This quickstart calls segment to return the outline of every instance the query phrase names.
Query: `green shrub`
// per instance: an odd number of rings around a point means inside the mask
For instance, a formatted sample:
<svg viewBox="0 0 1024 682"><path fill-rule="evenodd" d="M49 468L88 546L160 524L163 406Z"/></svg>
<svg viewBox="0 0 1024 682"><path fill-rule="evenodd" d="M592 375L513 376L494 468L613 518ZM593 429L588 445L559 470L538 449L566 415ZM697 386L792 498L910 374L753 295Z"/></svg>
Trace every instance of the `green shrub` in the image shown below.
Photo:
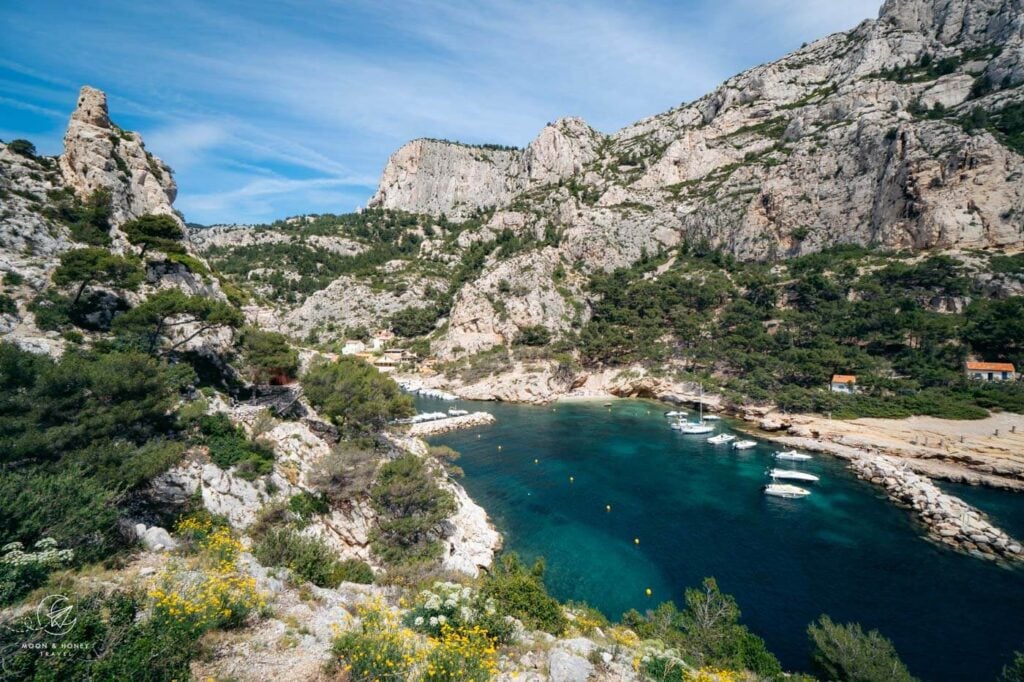
<svg viewBox="0 0 1024 682"><path fill-rule="evenodd" d="M233 424L229 417L221 412L210 415L205 415L198 420L198 433L193 438L193 442L207 445L210 458L219 467L225 470L235 467L236 474L248 481L273 472L274 452L271 446L248 438L242 428Z"/></svg>
<svg viewBox="0 0 1024 682"><path fill-rule="evenodd" d="M402 337L414 337L426 335L432 332L440 315L440 311L435 307L408 307L394 314L390 320L391 327L395 334Z"/></svg>
<svg viewBox="0 0 1024 682"><path fill-rule="evenodd" d="M13 153L29 158L35 158L37 154L37 151L33 143L27 140L18 138L10 141L7 145L7 149Z"/></svg>
<svg viewBox="0 0 1024 682"><path fill-rule="evenodd" d="M378 524L371 534L371 540L374 551L387 562L395 564L417 563L436 559L441 551L441 545L436 536L438 524L456 510L455 500L451 493L439 487L421 458L410 454L383 464L371 489L371 502L378 515Z"/></svg>
<svg viewBox="0 0 1024 682"><path fill-rule="evenodd" d="M568 622L558 601L549 596L543 581L544 563L539 558L531 568L524 566L516 554L510 553L500 557L482 583L481 592L486 598L492 599L499 614L511 616L520 620L527 628L538 629L557 635L565 631Z"/></svg>
<svg viewBox="0 0 1024 682"><path fill-rule="evenodd" d="M17 315L17 305L14 299L4 294L0 294L0 314L4 314Z"/></svg>
<svg viewBox="0 0 1024 682"><path fill-rule="evenodd" d="M700 588L685 590L686 608L680 612L672 602L665 602L646 614L641 614L634 610L623 615L622 623L633 629L641 638L659 640L679 651L685 659L700 667L711 665L733 669L749 670L764 678L773 678L781 675L781 667L777 659L767 649L763 640L740 623L740 610L731 596L722 594L713 578L706 578Z"/></svg>
<svg viewBox="0 0 1024 682"><path fill-rule="evenodd" d="M843 625L834 623L828 616L824 615L808 627L808 633L814 647L813 661L828 679L840 682L914 682L914 678L899 658L891 642L875 629L865 634L859 624L849 624Z"/></svg>
<svg viewBox="0 0 1024 682"><path fill-rule="evenodd" d="M20 286L24 281L24 277L19 273L12 271L8 271L4 273L2 280L3 285L8 286Z"/></svg>
<svg viewBox="0 0 1024 682"><path fill-rule="evenodd" d="M282 384L289 383L297 376L299 364L298 353L283 334L267 331L254 327L246 327L242 332L240 343L243 357L250 371L252 382L259 384L277 383Z"/></svg>
<svg viewBox="0 0 1024 682"><path fill-rule="evenodd" d="M515 340L515 344L527 346L547 346L551 341L551 331L542 325L534 325L521 328Z"/></svg>
<svg viewBox="0 0 1024 682"><path fill-rule="evenodd" d="M998 682L1024 682L1024 652L1015 651L1013 660L1002 668Z"/></svg>
<svg viewBox="0 0 1024 682"><path fill-rule="evenodd" d="M172 216L162 214L146 214L123 224L121 228L129 242L142 248L142 256L150 248L154 248L169 254L185 252L182 242L185 235L183 230Z"/></svg>
<svg viewBox="0 0 1024 682"><path fill-rule="evenodd" d="M322 587L335 588L342 582L372 583L374 578L372 569L364 563L356 560L339 560L336 554L319 538L303 535L288 527L278 527L267 530L253 547L253 555L264 565L286 567L305 580Z"/></svg>
<svg viewBox="0 0 1024 682"><path fill-rule="evenodd" d="M307 522L315 516L328 513L330 508L325 496L312 494L307 491L303 491L290 497L288 501L288 509L302 521Z"/></svg>
<svg viewBox="0 0 1024 682"><path fill-rule="evenodd" d="M148 682L168 682L190 678L189 663L201 652L196 635L186 627L164 624L143 617L147 610L145 596L132 592L115 592L109 595L98 593L72 598L76 624L67 634L51 635L37 628L27 634L15 628L0 628L0 650L5 651L4 672L10 679L43 681L56 680L142 680ZM60 651L60 656L42 656L39 651L44 648Z"/></svg>
<svg viewBox="0 0 1024 682"><path fill-rule="evenodd" d="M402 394L395 382L370 365L356 358L344 356L334 362L319 360L313 363L301 379L304 394L320 413L331 419L343 434L356 436L369 434L379 431L391 420L410 416L415 413L412 398Z"/></svg>
<svg viewBox="0 0 1024 682"><path fill-rule="evenodd" d="M22 543L18 542L9 543L0 549L0 603L0 607L6 606L15 602L32 590L44 583L52 571L71 562L74 555L73 551L58 549L57 542L51 538L44 538L35 544L32 552L25 552Z"/></svg>

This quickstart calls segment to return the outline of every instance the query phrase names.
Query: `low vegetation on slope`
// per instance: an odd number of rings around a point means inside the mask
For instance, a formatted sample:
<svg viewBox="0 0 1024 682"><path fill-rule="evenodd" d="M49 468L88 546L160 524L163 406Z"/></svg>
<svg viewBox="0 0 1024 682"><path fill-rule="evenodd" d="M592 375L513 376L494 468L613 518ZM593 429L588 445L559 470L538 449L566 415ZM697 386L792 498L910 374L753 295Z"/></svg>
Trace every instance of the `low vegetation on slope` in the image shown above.
<svg viewBox="0 0 1024 682"><path fill-rule="evenodd" d="M993 296L1001 287L988 272L1007 280L1007 290L1019 290L1024 277L1024 258L970 253L963 260L943 255L917 257L872 251L858 247L843 247L773 265L740 262L718 252L686 247L670 258L653 259L592 279L593 317L576 338L567 340L589 366L625 366L639 362L655 368L675 367L685 376L723 390L738 401L773 401L785 410L831 412L836 416L900 417L918 413L951 418L982 418L990 407L1024 412L1024 385L971 383L964 376L963 363L969 355L1024 365L1024 295ZM860 394L843 398L826 390L833 373L857 375Z"/></svg>

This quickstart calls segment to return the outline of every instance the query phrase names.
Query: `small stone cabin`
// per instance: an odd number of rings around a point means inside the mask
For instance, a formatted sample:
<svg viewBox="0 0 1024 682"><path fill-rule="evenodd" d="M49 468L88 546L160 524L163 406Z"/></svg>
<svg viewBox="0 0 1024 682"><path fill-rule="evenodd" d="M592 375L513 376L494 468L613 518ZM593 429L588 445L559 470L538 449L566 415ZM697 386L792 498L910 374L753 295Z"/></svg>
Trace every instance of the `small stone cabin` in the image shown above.
<svg viewBox="0 0 1024 682"><path fill-rule="evenodd" d="M841 375L837 374L832 376L830 387L831 392L851 394L855 392L857 379L856 375Z"/></svg>
<svg viewBox="0 0 1024 682"><path fill-rule="evenodd" d="M1010 363L986 362L978 362L970 361L966 363L965 370L968 378L977 380L988 381L1014 381L1017 377L1014 365Z"/></svg>

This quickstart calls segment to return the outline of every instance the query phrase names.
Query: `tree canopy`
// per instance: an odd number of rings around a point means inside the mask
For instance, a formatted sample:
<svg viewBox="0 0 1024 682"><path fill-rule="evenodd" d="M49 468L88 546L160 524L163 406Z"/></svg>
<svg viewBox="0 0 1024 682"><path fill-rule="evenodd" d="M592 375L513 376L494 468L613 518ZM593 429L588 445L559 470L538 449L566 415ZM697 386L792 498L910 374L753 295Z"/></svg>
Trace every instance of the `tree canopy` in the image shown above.
<svg viewBox="0 0 1024 682"><path fill-rule="evenodd" d="M138 343L150 354L160 350L163 342L179 329L183 329L184 336L175 338L166 350L174 351L198 336L216 328L239 328L245 321L241 311L228 303L204 296L190 296L177 289L167 289L159 292L131 310L116 318L113 328L116 332Z"/></svg>
<svg viewBox="0 0 1024 682"><path fill-rule="evenodd" d="M77 303L85 290L90 284L104 284L123 289L135 289L145 277L138 259L114 255L106 249L95 247L89 247L66 252L60 256L60 264L53 273L53 281L57 286L79 285L72 303Z"/></svg>
<svg viewBox="0 0 1024 682"><path fill-rule="evenodd" d="M415 411L412 399L401 393L396 383L372 366L356 358L342 355L337 361L319 360L312 365L301 380L305 395L320 412L331 419L343 433L351 435L365 435L378 431L393 419L411 416Z"/></svg>
<svg viewBox="0 0 1024 682"><path fill-rule="evenodd" d="M121 228L129 242L142 248L142 255L151 248L170 253L182 252L184 248L181 243L185 235L183 230L173 217L165 214L147 214L123 224Z"/></svg>

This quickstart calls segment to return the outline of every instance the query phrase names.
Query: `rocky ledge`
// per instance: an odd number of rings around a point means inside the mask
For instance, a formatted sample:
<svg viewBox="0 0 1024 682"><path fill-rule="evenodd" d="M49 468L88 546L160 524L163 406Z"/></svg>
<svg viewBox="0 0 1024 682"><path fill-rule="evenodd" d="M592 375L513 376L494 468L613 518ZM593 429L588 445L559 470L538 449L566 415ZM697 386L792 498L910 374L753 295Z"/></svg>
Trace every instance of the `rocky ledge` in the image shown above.
<svg viewBox="0 0 1024 682"><path fill-rule="evenodd" d="M891 498L899 504L909 506L928 528L933 539L979 558L992 559L1024 560L1022 544L988 522L982 513L956 497L944 493L929 479L913 472L897 459L879 455L858 457L851 460L851 468L861 478L883 487Z"/></svg>
<svg viewBox="0 0 1024 682"><path fill-rule="evenodd" d="M410 428L409 435L417 437L428 437L460 429L491 424L495 422L495 418L492 414L485 412L476 412L470 414L451 417L413 424Z"/></svg>

